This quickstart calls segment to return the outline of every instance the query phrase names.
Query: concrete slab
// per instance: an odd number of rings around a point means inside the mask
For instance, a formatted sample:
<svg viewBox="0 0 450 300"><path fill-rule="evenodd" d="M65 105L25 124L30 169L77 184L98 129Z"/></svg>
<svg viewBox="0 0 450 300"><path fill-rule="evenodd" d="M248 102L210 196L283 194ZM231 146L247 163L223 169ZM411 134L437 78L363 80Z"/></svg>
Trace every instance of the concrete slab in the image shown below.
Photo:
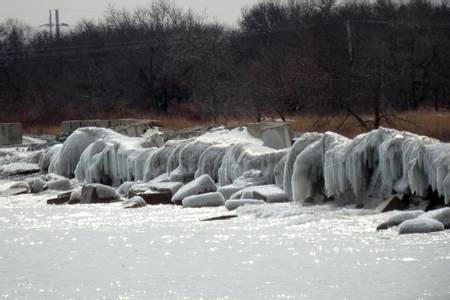
<svg viewBox="0 0 450 300"><path fill-rule="evenodd" d="M22 144L22 127L21 123L0 123L0 145L11 145Z"/></svg>
<svg viewBox="0 0 450 300"><path fill-rule="evenodd" d="M261 134L263 141L264 146L267 146L276 149L281 149L290 147L292 145L292 141L290 131L288 125L285 123L278 124L272 124L265 126L261 126Z"/></svg>

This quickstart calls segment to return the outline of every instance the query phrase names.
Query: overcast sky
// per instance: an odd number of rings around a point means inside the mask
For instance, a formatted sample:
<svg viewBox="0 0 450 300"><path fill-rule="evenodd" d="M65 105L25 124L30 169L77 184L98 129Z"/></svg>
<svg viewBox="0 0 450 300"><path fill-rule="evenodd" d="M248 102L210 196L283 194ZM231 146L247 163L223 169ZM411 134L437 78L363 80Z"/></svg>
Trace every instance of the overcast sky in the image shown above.
<svg viewBox="0 0 450 300"><path fill-rule="evenodd" d="M132 9L136 7L148 5L151 1L149 0L0 0L0 20L2 21L6 18L12 18L19 19L33 26L37 26L48 22L48 10L57 8L60 10L61 22L70 24L74 24L83 17L88 18L97 18L101 16L108 4L113 4L116 8L126 7ZM206 12L208 16L215 17L216 20L232 25L235 24L240 14L242 6L250 5L257 2L257 0L174 0L178 5L186 8L190 7L197 12Z"/></svg>

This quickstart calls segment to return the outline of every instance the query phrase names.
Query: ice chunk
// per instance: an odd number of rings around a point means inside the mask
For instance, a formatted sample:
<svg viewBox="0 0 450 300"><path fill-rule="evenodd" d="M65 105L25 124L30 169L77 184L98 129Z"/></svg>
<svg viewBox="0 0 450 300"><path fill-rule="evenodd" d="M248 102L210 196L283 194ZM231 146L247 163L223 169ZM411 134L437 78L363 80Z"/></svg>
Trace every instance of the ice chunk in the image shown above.
<svg viewBox="0 0 450 300"><path fill-rule="evenodd" d="M266 203L266 202L262 200L248 199L241 199L235 200L237 199L231 200L232 199L225 201L225 206L229 211L234 210L242 206L247 205L261 205Z"/></svg>
<svg viewBox="0 0 450 300"><path fill-rule="evenodd" d="M289 199L287 194L281 189L274 185L264 185L260 186L253 186L245 188L233 194L229 199L256 199L263 200L270 203L283 202L287 202Z"/></svg>
<svg viewBox="0 0 450 300"><path fill-rule="evenodd" d="M449 207L445 207L445 208L438 209L429 211L420 217L429 218L431 218L436 220L440 222L444 225L445 229L450 229L450 209Z"/></svg>
<svg viewBox="0 0 450 300"><path fill-rule="evenodd" d="M46 150L42 156L40 162L39 160L39 164L41 171L46 172L48 171L50 165L52 160L56 154L60 152L63 145L61 144L57 144L52 146L47 149Z"/></svg>
<svg viewBox="0 0 450 300"><path fill-rule="evenodd" d="M185 198L189 196L206 193L211 192L216 192L217 188L214 182L209 175L202 175L184 186L178 190L172 198L172 202L181 202Z"/></svg>
<svg viewBox="0 0 450 300"><path fill-rule="evenodd" d="M261 171L265 179L266 183L275 183L274 172L275 167L278 163L288 151L287 149L277 150L268 147L252 144L235 144L227 150L223 158L221 167L219 169L219 185L227 185L233 183L233 181L243 175L245 172L253 169Z"/></svg>
<svg viewBox="0 0 450 300"><path fill-rule="evenodd" d="M284 178L283 183L284 189L289 196L292 197L292 179L294 167L294 163L298 155L304 151L309 145L315 142L321 138L323 134L314 132L312 133L305 133L300 136L296 141L290 150L287 155L284 172Z"/></svg>
<svg viewBox="0 0 450 300"><path fill-rule="evenodd" d="M211 193L207 193L198 195L194 195L186 197L182 200L182 203L183 207L189 207L193 208L204 207L208 207L221 206L225 204L225 200L222 195L222 194L217 192L213 192Z"/></svg>
<svg viewBox="0 0 450 300"><path fill-rule="evenodd" d="M149 185L150 189L155 190L161 192L169 192L173 195L182 187L183 187L184 184L180 182L161 182L157 183L152 183Z"/></svg>
<svg viewBox="0 0 450 300"><path fill-rule="evenodd" d="M147 206L147 204L142 197L138 196L136 196L134 197L126 200L122 203L122 207L126 209L137 208L141 208Z"/></svg>
<svg viewBox="0 0 450 300"><path fill-rule="evenodd" d="M444 225L440 222L434 219L423 217L407 220L401 223L399 227L399 234L405 234L426 233L435 232L444 230Z"/></svg>
<svg viewBox="0 0 450 300"><path fill-rule="evenodd" d="M398 212L389 217L388 219L377 227L377 230L387 229L391 227L400 225L403 222L410 219L413 219L425 213L421 210L416 210L414 211L406 211Z"/></svg>

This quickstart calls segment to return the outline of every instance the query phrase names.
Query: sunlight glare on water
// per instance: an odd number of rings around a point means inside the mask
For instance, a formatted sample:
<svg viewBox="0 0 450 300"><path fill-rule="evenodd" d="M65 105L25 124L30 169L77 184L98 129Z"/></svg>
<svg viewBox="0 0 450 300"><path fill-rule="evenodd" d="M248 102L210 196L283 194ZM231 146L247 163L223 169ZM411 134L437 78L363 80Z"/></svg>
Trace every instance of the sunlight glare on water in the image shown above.
<svg viewBox="0 0 450 300"><path fill-rule="evenodd" d="M450 299L450 281L447 276L450 269L450 235L449 231L432 234L399 236L394 228L380 233L375 231L376 226L388 216L364 210L318 206L303 207L292 204L285 204L242 207L236 212L240 217L226 221L200 222L201 219L227 213L224 208L186 209L175 206L156 206L132 210L121 209L120 204L76 206L46 206L45 201L49 196L44 194L0 198L0 299L265 299L424 299Z"/></svg>

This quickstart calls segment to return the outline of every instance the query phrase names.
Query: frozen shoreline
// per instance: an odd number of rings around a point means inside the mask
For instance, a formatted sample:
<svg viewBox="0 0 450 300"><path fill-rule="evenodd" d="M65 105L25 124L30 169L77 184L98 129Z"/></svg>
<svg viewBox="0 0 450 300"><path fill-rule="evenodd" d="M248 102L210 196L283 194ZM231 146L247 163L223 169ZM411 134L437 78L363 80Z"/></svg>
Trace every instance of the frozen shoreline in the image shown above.
<svg viewBox="0 0 450 300"><path fill-rule="evenodd" d="M399 236L394 229L376 233L374 226L391 214L375 214L371 211L323 206L300 207L294 204L275 204L241 208L237 210L239 217L228 221L200 222L203 218L225 213L224 208L183 209L177 206L155 206L151 209L123 210L119 204L72 206L49 206L45 204L47 193L40 195L23 195L0 199L0 262L2 269L0 280L1 296L11 299L156 299L278 299L372 299L376 297L382 299L447 299L450 295L450 285L446 275L450 267L450 231L430 234Z"/></svg>

